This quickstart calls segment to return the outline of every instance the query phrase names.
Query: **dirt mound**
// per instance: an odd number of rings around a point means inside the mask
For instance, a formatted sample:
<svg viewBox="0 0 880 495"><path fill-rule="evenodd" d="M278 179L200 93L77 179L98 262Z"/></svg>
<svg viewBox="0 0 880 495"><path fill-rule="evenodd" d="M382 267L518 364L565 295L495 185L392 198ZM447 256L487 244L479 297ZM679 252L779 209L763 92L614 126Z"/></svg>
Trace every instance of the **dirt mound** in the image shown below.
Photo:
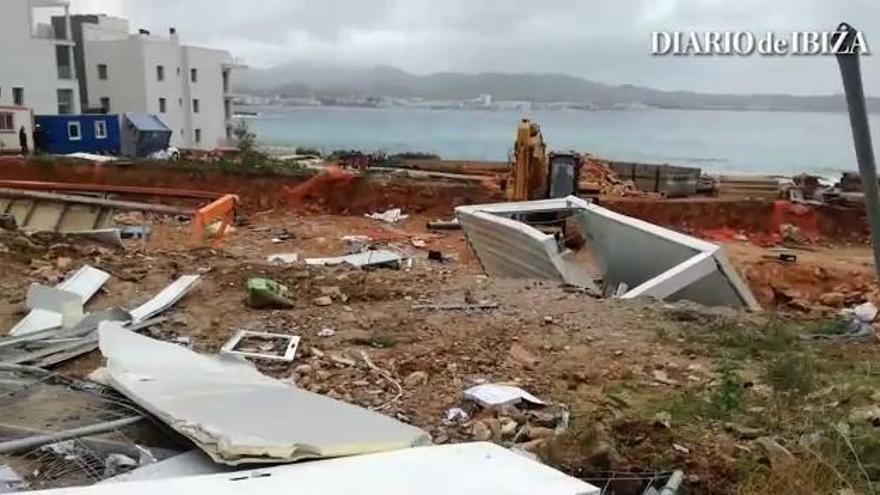
<svg viewBox="0 0 880 495"><path fill-rule="evenodd" d="M619 178L613 171L608 162L591 156L585 156L579 186L582 191L587 191L591 193L606 197L623 197L644 196L647 194L638 190L633 181L625 181Z"/></svg>

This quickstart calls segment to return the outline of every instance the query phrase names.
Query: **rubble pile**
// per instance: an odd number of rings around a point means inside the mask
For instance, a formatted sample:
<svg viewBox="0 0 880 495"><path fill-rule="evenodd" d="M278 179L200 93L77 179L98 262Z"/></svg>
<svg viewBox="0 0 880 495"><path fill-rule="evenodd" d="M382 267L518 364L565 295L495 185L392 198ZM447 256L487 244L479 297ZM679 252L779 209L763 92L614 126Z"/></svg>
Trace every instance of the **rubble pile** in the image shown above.
<svg viewBox="0 0 880 495"><path fill-rule="evenodd" d="M620 179L612 170L608 162L588 155L584 156L584 165L581 173L579 186L581 190L589 193L607 197L620 197L643 196L646 195L639 191L631 181Z"/></svg>

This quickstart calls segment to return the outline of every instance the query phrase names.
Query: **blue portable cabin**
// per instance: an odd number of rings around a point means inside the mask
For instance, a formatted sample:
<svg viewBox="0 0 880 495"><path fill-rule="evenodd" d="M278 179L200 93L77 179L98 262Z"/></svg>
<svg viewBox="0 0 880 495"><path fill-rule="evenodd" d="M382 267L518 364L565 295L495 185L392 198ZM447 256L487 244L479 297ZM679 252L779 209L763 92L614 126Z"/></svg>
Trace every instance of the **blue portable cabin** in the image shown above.
<svg viewBox="0 0 880 495"><path fill-rule="evenodd" d="M36 115L35 120L36 126L34 130L35 145L37 149L54 154L67 154L80 152L98 154L111 154L118 155L121 150L119 122L119 115L97 114L82 114L80 115Z"/></svg>
<svg viewBox="0 0 880 495"><path fill-rule="evenodd" d="M124 113L121 120L121 131L122 153L127 156L143 158L147 157L153 153L166 150L169 146L172 134L172 130L155 115L143 113Z"/></svg>

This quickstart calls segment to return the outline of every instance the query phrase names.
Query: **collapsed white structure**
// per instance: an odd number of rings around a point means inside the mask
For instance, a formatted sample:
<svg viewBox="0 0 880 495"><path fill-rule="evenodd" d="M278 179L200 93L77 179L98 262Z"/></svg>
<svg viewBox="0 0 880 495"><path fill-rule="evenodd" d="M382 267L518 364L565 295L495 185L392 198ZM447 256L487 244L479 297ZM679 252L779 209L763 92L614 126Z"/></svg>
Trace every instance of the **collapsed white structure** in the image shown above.
<svg viewBox="0 0 880 495"><path fill-rule="evenodd" d="M424 431L375 412L303 390L261 374L251 363L237 357L201 355L182 347L135 334L117 323L102 323L99 329L100 348L107 361L106 369L99 375L118 391L194 442L216 462L229 465L289 462L312 458L335 457L400 449L430 443L430 438Z"/></svg>
<svg viewBox="0 0 880 495"><path fill-rule="evenodd" d="M612 292L625 299L647 296L669 301L688 300L709 306L724 306L757 310L761 308L750 290L730 263L722 247L605 209L574 196L566 198L524 202L463 206L455 210L471 247L488 275L500 277L545 279L600 290L595 280L600 279L606 293ZM545 222L565 222L567 228L575 228L585 242L595 269L591 272L590 267L573 251L566 249L556 236L535 228Z"/></svg>
<svg viewBox="0 0 880 495"><path fill-rule="evenodd" d="M598 488L499 446L488 443L465 444L414 448L389 452L281 466L251 471L200 476L172 477L147 481L137 481L33 492L41 494L125 495L188 494L236 495L241 494L281 494L285 493L335 495L347 495L355 493L390 495L481 495L488 494L521 495L599 495Z"/></svg>

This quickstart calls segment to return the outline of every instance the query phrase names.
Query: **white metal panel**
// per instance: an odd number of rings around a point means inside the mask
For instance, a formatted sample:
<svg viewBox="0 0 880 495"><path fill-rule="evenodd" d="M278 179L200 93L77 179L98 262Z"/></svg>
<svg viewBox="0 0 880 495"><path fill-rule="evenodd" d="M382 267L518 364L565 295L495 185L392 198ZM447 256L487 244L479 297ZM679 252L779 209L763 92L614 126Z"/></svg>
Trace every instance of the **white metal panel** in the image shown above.
<svg viewBox="0 0 880 495"><path fill-rule="evenodd" d="M303 390L261 374L247 361L227 356L205 356L176 345L148 338L126 330L119 323L102 323L99 329L101 350L107 360L106 373L113 387L179 432L192 440L217 462L232 465L247 463L279 463L311 458L334 457L399 449L427 443L431 440L422 430L368 410Z"/></svg>
<svg viewBox="0 0 880 495"><path fill-rule="evenodd" d="M103 484L86 487L33 492L37 494L110 495L122 494L129 495L183 494L200 495L275 495L284 494L309 495L525 495L599 495L598 488L499 446L488 443L463 444L414 448L390 452L282 466L252 471L138 482Z"/></svg>
<svg viewBox="0 0 880 495"><path fill-rule="evenodd" d="M79 295L84 305L99 290L109 278L109 274L90 266L84 266L71 277L57 285L56 289L61 290ZM10 330L9 335L18 336L53 328L60 327L62 322L62 316L56 312L39 309L33 309Z"/></svg>
<svg viewBox="0 0 880 495"><path fill-rule="evenodd" d="M144 321L168 309L193 289L200 279L199 275L189 275L181 277L161 291L158 295L130 312L132 319L132 324L136 324Z"/></svg>

